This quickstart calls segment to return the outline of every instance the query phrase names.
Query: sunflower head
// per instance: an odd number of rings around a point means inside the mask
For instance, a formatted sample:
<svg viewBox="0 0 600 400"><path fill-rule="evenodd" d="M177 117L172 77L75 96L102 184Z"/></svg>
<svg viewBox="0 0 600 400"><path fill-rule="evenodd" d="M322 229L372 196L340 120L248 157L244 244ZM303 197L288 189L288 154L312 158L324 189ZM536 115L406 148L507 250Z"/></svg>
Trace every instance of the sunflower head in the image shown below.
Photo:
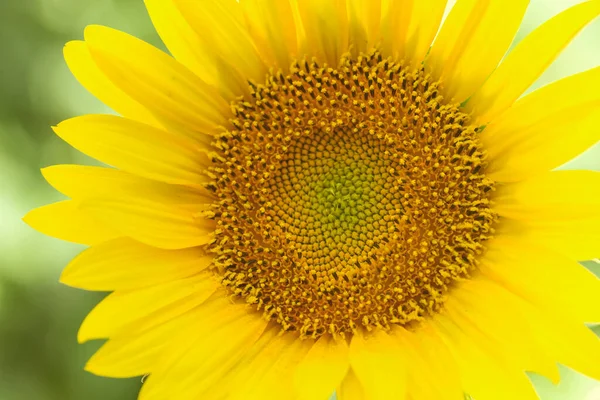
<svg viewBox="0 0 600 400"><path fill-rule="evenodd" d="M335 68L306 60L294 62L287 75L282 72L267 77L265 84L251 86L252 101L233 102L233 129L222 134L214 145L221 151L211 172L217 178L211 187L219 201L215 208L216 236L211 248L223 277L223 284L282 326L282 330L300 332L300 336L316 338L325 334L350 338L359 328L389 330L394 325L406 326L440 309L445 293L456 281L468 277L475 268L485 242L493 232L494 215L490 202L494 182L485 177L485 152L468 117L457 105L445 103L437 83L421 69L415 70L375 50L354 58L348 52Z"/></svg>
<svg viewBox="0 0 600 400"><path fill-rule="evenodd" d="M591 171L558 171L554 169L598 141L600 69L594 69L559 81L520 98L575 34L600 13L600 1L594 0L575 6L540 26L505 56L529 1L459 0L439 27L447 2L438 0L201 0L145 0L148 11L171 56L125 33L95 26L86 28L85 39L65 46L65 57L77 80L120 115L88 115L61 122L54 131L74 147L113 167L55 166L42 170L47 180L70 199L32 211L25 220L43 233L91 246L74 259L60 278L67 284L91 290L113 291L85 318L78 340L109 338L86 366L93 373L117 377L149 375L140 394L140 400L187 399L327 399L335 390L341 400L420 399L462 400L466 393L478 400L537 399L524 371L558 378L557 361L600 379L600 343L583 323L600 321L599 281L575 262L599 256L600 176ZM576 194L585 190L595 193L583 199Z"/></svg>

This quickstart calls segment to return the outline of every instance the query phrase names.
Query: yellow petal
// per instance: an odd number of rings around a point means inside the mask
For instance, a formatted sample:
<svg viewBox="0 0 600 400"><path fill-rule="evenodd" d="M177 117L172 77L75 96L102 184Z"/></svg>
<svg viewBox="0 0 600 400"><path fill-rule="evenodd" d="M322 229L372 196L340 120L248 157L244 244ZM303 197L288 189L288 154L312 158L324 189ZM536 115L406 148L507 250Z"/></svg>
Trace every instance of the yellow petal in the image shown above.
<svg viewBox="0 0 600 400"><path fill-rule="evenodd" d="M367 400L368 398L365 394L364 388L359 381L354 371L350 369L340 385L339 389L336 393L338 400Z"/></svg>
<svg viewBox="0 0 600 400"><path fill-rule="evenodd" d="M136 290L118 291L106 296L87 316L79 329L78 338L79 343L94 339L108 338L121 333L132 334L132 325L140 331L159 325L176 317L198 306L214 293L219 284L212 277L212 273L203 273L192 277L160 284ZM143 325L140 321L146 321Z"/></svg>
<svg viewBox="0 0 600 400"><path fill-rule="evenodd" d="M243 372L237 376L232 383L233 389L229 399L234 400L262 400L276 400L284 398L293 390L293 379L296 369L311 347L312 343L310 340L300 340L296 334L284 334L273 337L266 345L246 366ZM333 392L330 392L328 396L322 396L314 399L327 400ZM313 382L306 382L308 386Z"/></svg>
<svg viewBox="0 0 600 400"><path fill-rule="evenodd" d="M446 346L428 322L424 322L413 332L402 329L395 330L394 335L400 342L407 360L408 370L408 378L407 391L410 399L429 400L464 400L464 395L455 361Z"/></svg>
<svg viewBox="0 0 600 400"><path fill-rule="evenodd" d="M84 153L101 161L128 172L151 179L157 180L174 184L185 184L193 186L199 186L203 183L209 182L210 178L202 173L211 163L209 156L204 150L190 139L163 131L135 121L109 115L85 115L64 121L54 128L55 133L71 145Z"/></svg>
<svg viewBox="0 0 600 400"><path fill-rule="evenodd" d="M351 366L364 390L366 397L373 400L384 400L392 398L403 399L406 393L408 365L398 345L386 332L379 331L366 338L359 334L353 336L350 346L349 354Z"/></svg>
<svg viewBox="0 0 600 400"><path fill-rule="evenodd" d="M594 194L597 189L597 173L588 171L554 171L520 183L499 185L499 194L496 200L498 212L504 217L497 228L499 233L520 240L525 240L536 243L565 255L574 260L587 260L597 258L600 254L600 210L597 198ZM533 194L532 190L536 192L537 199ZM530 188L524 189L527 184Z"/></svg>
<svg viewBox="0 0 600 400"><path fill-rule="evenodd" d="M408 27L408 32L405 55L408 61L415 67L420 68L427 54L430 50L432 42L438 32L446 6L448 0L413 0L413 4L411 10L410 23Z"/></svg>
<svg viewBox="0 0 600 400"><path fill-rule="evenodd" d="M411 21L413 7L416 7L414 0L382 0L381 9L381 44L382 51L385 56L391 56L395 58L403 58L406 45L409 25Z"/></svg>
<svg viewBox="0 0 600 400"><path fill-rule="evenodd" d="M569 257L570 259L582 261L595 259L600 257L600 232L598 232L598 226L600 226L600 219L585 222L585 223L557 225L550 229L544 228L542 235L535 231L528 234L524 237L539 243L547 248L551 248Z"/></svg>
<svg viewBox="0 0 600 400"><path fill-rule="evenodd" d="M495 197L494 210L504 217L525 221L575 219L584 219L599 215L600 209L600 172L594 171L584 171L565 170L550 172L519 182L502 185L498 185L498 191Z"/></svg>
<svg viewBox="0 0 600 400"><path fill-rule="evenodd" d="M330 66L335 67L338 65L342 55L348 50L348 24L346 0L334 0L330 1L314 0L305 0L297 2L300 15L306 36L306 45L310 55L314 55L320 60L325 62Z"/></svg>
<svg viewBox="0 0 600 400"><path fill-rule="evenodd" d="M582 29L591 21L600 14L600 1L594 0L576 5L546 22L521 41L507 56L500 66L491 75L485 83L472 97L467 105L468 109L478 116L478 123L484 124L495 119L502 112L511 106L525 91L545 70L578 33Z"/></svg>
<svg viewBox="0 0 600 400"><path fill-rule="evenodd" d="M545 352L558 362L569 367L594 379L600 380L600 363L596 360L600 359L600 340L591 330L581 323L565 316L556 316L552 313L543 313L533 309L528 309L529 313L525 315L535 336Z"/></svg>
<svg viewBox="0 0 600 400"><path fill-rule="evenodd" d="M539 346L548 356L557 362L567 366L598 380L600 376L600 365L597 361L600 356L600 341L597 336L580 321L575 320L569 315L558 313L554 310L550 310L542 307L538 304L529 302L524 296L517 307L513 307L515 297L510 301L505 304L507 308L512 307L521 314L526 322L526 328L531 332L535 342L535 347Z"/></svg>
<svg viewBox="0 0 600 400"><path fill-rule="evenodd" d="M266 60L267 65L279 67L284 71L288 70L292 62L292 58L298 55L298 42L295 23L291 5L289 1L271 0L241 0L240 3L244 12L247 27L249 32L257 46L262 58Z"/></svg>
<svg viewBox="0 0 600 400"><path fill-rule="evenodd" d="M600 218L595 217L587 219L532 219L528 221L519 221L504 219L502 223L499 227L502 233L507 236L513 237L519 240L525 240L536 243L565 255L574 260L582 261L594 259L600 257L600 231L597 229L600 224Z"/></svg>
<svg viewBox="0 0 600 400"><path fill-rule="evenodd" d="M517 335L523 332L530 333L530 345L526 349L519 351L504 352L503 358L510 354L521 353L530 353L532 349L540 349L543 354L556 362L563 364L596 379L600 378L600 365L596 361L600 355L600 342L593 332L581 322L574 319L569 315L558 312L529 301L527 297L519 297L518 293L513 294L503 290L499 291L497 284L489 283L481 290L479 299L473 298L474 305L482 302L479 307L487 308L489 299L498 303L494 310L503 310L510 317L511 312L518 317L516 322L514 318L510 318L511 323L505 329L515 325L520 327ZM476 338L478 333L464 331L469 325L455 318L454 322L450 325L447 315L437 319L437 323L445 333L447 342L453 341L463 334L456 334L455 328L464 333L465 343L481 343L480 346L485 344ZM501 311L496 317L493 311L490 319L507 320ZM500 354L497 348L493 346L493 353ZM455 309L464 310L464 306L457 308L453 305ZM494 381L506 381L496 377ZM496 361L496 366L504 363ZM512 291L513 287L505 286ZM509 398L522 398L520 397L505 397ZM553 378L558 379L557 375Z"/></svg>
<svg viewBox="0 0 600 400"><path fill-rule="evenodd" d="M412 67L420 68L435 36L438 31L448 0L383 0L381 6L381 31L380 35L382 52L386 56L391 56L398 59L405 59Z"/></svg>
<svg viewBox="0 0 600 400"><path fill-rule="evenodd" d="M140 393L140 400L155 400L169 398L176 398L182 400L204 398L203 393L214 386L222 383L222 377L235 367L256 342L266 327L267 321L244 305L232 305L230 300L225 297L220 300L199 308L195 324L191 325L174 338L165 352L161 365L145 383ZM232 386L225 389L231 390Z"/></svg>
<svg viewBox="0 0 600 400"><path fill-rule="evenodd" d="M184 17L197 34L225 65L229 65L240 71L242 77L246 80L252 80L256 82L264 82L267 70L245 25L242 9L239 3L234 0L206 0L200 1L178 0L170 0L175 3Z"/></svg>
<svg viewBox="0 0 600 400"><path fill-rule="evenodd" d="M119 232L99 223L96 219L80 210L78 202L72 201L61 201L32 210L23 218L24 222L36 230L46 235L63 240L86 245L94 245L120 236Z"/></svg>
<svg viewBox="0 0 600 400"><path fill-rule="evenodd" d="M295 376L295 390L298 400L316 400L320 399L327 400L339 385L348 372L349 367L348 354L348 346L344 340L336 340L328 336L322 336L312 347L306 356L299 364Z"/></svg>
<svg viewBox="0 0 600 400"><path fill-rule="evenodd" d="M441 29L439 34L431 50L427 63L435 76L441 77L447 98L462 102L475 92L497 66L513 39L529 4L529 0L513 0L509 2L501 0L459 0L453 8Z"/></svg>
<svg viewBox="0 0 600 400"><path fill-rule="evenodd" d="M144 107L113 84L100 70L95 63L85 42L81 41L71 41L64 47L64 58L69 68L79 83L83 86L93 95L116 112L127 118L148 124L157 127L161 127L160 122Z"/></svg>
<svg viewBox="0 0 600 400"><path fill-rule="evenodd" d="M256 372L257 367L260 371L264 371L274 360L273 358L268 364L257 364L256 359L262 355L271 344L271 343L281 332L277 326L270 325L266 327L257 340L245 351L243 356L235 362L235 366L230 368L228 363L226 368L219 368L218 374L214 375L195 391L195 397L190 397L190 400L197 399L200 393L202 398L219 400L230 399L237 395L245 395L244 399L248 398L248 391L239 390L240 386L248 384L249 377ZM280 383L282 379L277 379L269 385L273 388ZM188 390L184 392L189 395L194 393Z"/></svg>
<svg viewBox="0 0 600 400"><path fill-rule="evenodd" d="M102 71L114 84L157 116L163 125L176 129L182 133L187 134L204 143L210 143L213 133L218 126L225 126L231 113L228 103L220 96L216 90L204 82L189 70L166 54L146 43L132 36L109 28L98 26L88 26L85 31L85 40L95 62Z"/></svg>
<svg viewBox="0 0 600 400"><path fill-rule="evenodd" d="M475 341L479 341L482 350L505 361L508 367L518 371L524 370L538 373L551 378L556 384L560 378L559 372L556 364L543 349L536 345L536 338L533 332L529 329L527 320L522 311L523 301L500 285L484 277L478 277L466 282L454 290L445 305L445 310L458 326ZM519 329L513 329L517 325Z"/></svg>
<svg viewBox="0 0 600 400"><path fill-rule="evenodd" d="M208 243L212 240L211 236L215 228L214 222L205 218L202 211L198 214L186 208L160 203L152 200L120 195L119 196L91 198L82 201L81 208L109 226L130 237L148 245L166 249L179 249L203 245Z"/></svg>
<svg viewBox="0 0 600 400"><path fill-rule="evenodd" d="M92 197L104 197L112 195L116 192L135 197L150 198L163 203L169 204L188 205L208 204L215 200L209 191L200 187L192 188L183 186L167 184L146 179L117 169L77 165L56 165L41 169L43 176L55 189L71 198L80 200Z"/></svg>
<svg viewBox="0 0 600 400"><path fill-rule="evenodd" d="M230 399L233 397L245 394L244 390L240 390L240 385L248 385L254 374L257 374L257 368L262 374L268 366L276 361L278 355L269 350L268 355L273 358L265 365L259 363L263 354L271 346L273 342L278 343L282 343L281 341L275 342L277 337L281 332L277 326L270 325L266 327L258 339L252 345L240 360L238 361L236 366L223 376L223 381L228 388L226 398ZM273 384L276 385L278 381Z"/></svg>
<svg viewBox="0 0 600 400"><path fill-rule="evenodd" d="M144 245L129 238L117 238L92 247L82 252L66 267L61 276L61 282L81 289L104 291L136 289L177 280L194 275L204 270L211 264L213 257L200 248L194 248L179 250L164 250Z"/></svg>
<svg viewBox="0 0 600 400"><path fill-rule="evenodd" d="M194 324L197 314L193 312L186 312L180 316L150 329L131 335L126 332L107 341L90 359L84 369L97 375L118 378L123 378L146 375L154 371L162 353L169 342L182 330Z"/></svg>
<svg viewBox="0 0 600 400"><path fill-rule="evenodd" d="M381 16L381 1L363 0L347 0L348 21L349 35L349 45L353 46L352 51L356 55L366 51L378 44Z"/></svg>
<svg viewBox="0 0 600 400"><path fill-rule="evenodd" d="M566 78L544 87L519 100L507 111L487 126L481 134L481 139L490 157L490 163L487 173L492 179L505 182L514 182L558 167L584 151L600 140L600 134L597 128L600 123L600 67Z"/></svg>
<svg viewBox="0 0 600 400"><path fill-rule="evenodd" d="M435 325L441 336L457 363L465 391L475 399L496 400L516 399L523 400L539 400L531 384L524 372L506 364L498 350L482 339L480 335L474 329L463 330L462 321L454 321L447 315L437 315L434 319Z"/></svg>
<svg viewBox="0 0 600 400"><path fill-rule="evenodd" d="M519 239L499 238L494 240L482 262L482 270L486 276L500 283L515 293L542 309L562 315L566 315L582 322L600 322L600 280L576 262L547 248Z"/></svg>
<svg viewBox="0 0 600 400"><path fill-rule="evenodd" d="M206 41L202 39L188 23L172 0L144 0L149 15L155 28L163 42L175 59L182 63L204 81L217 89L224 99L231 101L248 90L246 82L240 77L238 72L231 66L223 62L218 63L212 50Z"/></svg>

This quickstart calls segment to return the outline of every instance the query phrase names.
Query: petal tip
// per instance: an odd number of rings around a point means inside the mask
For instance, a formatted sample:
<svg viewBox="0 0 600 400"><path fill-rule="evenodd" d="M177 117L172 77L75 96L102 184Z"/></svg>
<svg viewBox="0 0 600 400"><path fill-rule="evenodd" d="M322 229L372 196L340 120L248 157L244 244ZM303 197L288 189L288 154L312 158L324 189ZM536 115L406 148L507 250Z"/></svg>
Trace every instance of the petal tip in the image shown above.
<svg viewBox="0 0 600 400"><path fill-rule="evenodd" d="M31 210L30 211L22 217L21 218L22 221L31 228L39 232L41 232L40 228L39 230L40 221L39 214L39 210L44 206Z"/></svg>
<svg viewBox="0 0 600 400"><path fill-rule="evenodd" d="M77 343L82 344L94 339L96 339L88 330L86 322L86 320L84 320L79 329L77 335Z"/></svg>
<svg viewBox="0 0 600 400"><path fill-rule="evenodd" d="M86 42L89 38L93 38L96 34L100 34L100 33L109 31L113 31L114 29L101 25L97 24L89 24L91 25L87 25L84 29L84 37Z"/></svg>
<svg viewBox="0 0 600 400"><path fill-rule="evenodd" d="M71 267L70 269L70 263L68 266L64 268L59 277L58 281L62 284L67 285L65 286L75 287L77 287L73 285L72 277L73 279L73 272Z"/></svg>
<svg viewBox="0 0 600 400"><path fill-rule="evenodd" d="M31 222L31 213L35 210L32 210L22 217L21 218L22 221L29 226L33 228L31 225L30 220Z"/></svg>
<svg viewBox="0 0 600 400"><path fill-rule="evenodd" d="M48 166L40 168L40 172L45 180L50 183L49 181L51 180L52 174L53 172L56 168L56 166Z"/></svg>
<svg viewBox="0 0 600 400"><path fill-rule="evenodd" d="M109 371L107 371L106 366L103 367L102 363L97 361L96 358L97 352L87 361L83 368L85 371L97 376L104 377L110 377Z"/></svg>
<svg viewBox="0 0 600 400"><path fill-rule="evenodd" d="M61 134L63 133L63 129L61 129L61 125L65 122L62 122L56 125L52 126L51 127L52 131L59 137L62 138Z"/></svg>

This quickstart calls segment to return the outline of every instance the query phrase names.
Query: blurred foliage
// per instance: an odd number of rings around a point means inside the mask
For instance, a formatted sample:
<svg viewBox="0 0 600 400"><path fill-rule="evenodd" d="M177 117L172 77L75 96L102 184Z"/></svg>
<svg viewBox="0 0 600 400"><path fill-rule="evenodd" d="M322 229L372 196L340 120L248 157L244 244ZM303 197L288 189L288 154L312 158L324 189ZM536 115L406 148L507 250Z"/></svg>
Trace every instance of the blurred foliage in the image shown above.
<svg viewBox="0 0 600 400"><path fill-rule="evenodd" d="M77 84L62 60L62 47L67 41L82 38L84 27L90 24L102 24L126 31L162 47L145 11L142 0L0 0L0 400L134 400L140 384L140 379L114 380L93 376L82 369L86 361L101 343L76 344L76 332L85 315L105 294L90 293L68 288L57 283L60 271L81 248L39 234L26 227L20 219L30 209L61 199L60 195L43 182L39 169L47 165L66 163L94 163L76 152L52 134L50 127L67 118L80 114L109 111ZM538 82L537 86L569 74L600 65L600 53L588 51L591 47L600 45L600 25L596 23L578 39ZM532 377L546 400L582 399L598 387L597 383L565 370L563 383L557 389L543 378ZM534 0L518 39L537 25L576 0ZM567 167L600 168L600 153L598 147ZM588 267L598 269L596 264L590 263Z"/></svg>

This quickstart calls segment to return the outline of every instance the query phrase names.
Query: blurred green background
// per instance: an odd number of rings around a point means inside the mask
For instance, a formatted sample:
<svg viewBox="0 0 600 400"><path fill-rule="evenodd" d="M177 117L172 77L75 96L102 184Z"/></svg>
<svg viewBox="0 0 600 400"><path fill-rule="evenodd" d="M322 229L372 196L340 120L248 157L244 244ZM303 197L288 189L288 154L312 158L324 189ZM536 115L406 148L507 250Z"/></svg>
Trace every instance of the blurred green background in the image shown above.
<svg viewBox="0 0 600 400"><path fill-rule="evenodd" d="M67 41L82 38L84 27L89 24L103 24L131 33L161 47L160 40L153 30L141 0L0 0L0 400L94 400L99 399L134 400L140 384L140 379L114 380L97 377L83 371L83 364L101 343L76 344L76 333L80 322L102 295L80 291L60 285L58 279L61 269L82 247L46 237L33 231L20 220L29 209L62 199L42 179L39 168L53 164L93 162L76 152L52 134L50 127L67 118L86 113L109 112L104 106L79 86L62 60L62 47ZM581 34L538 82L538 86L564 76L600 65L600 20L596 22ZM563 380L557 388L543 378L532 377L543 400L600 400L600 384L563 368ZM517 40L545 20L579 0L533 0ZM600 170L600 146L596 146L564 168L584 168ZM599 271L600 264L589 262L586 266Z"/></svg>

